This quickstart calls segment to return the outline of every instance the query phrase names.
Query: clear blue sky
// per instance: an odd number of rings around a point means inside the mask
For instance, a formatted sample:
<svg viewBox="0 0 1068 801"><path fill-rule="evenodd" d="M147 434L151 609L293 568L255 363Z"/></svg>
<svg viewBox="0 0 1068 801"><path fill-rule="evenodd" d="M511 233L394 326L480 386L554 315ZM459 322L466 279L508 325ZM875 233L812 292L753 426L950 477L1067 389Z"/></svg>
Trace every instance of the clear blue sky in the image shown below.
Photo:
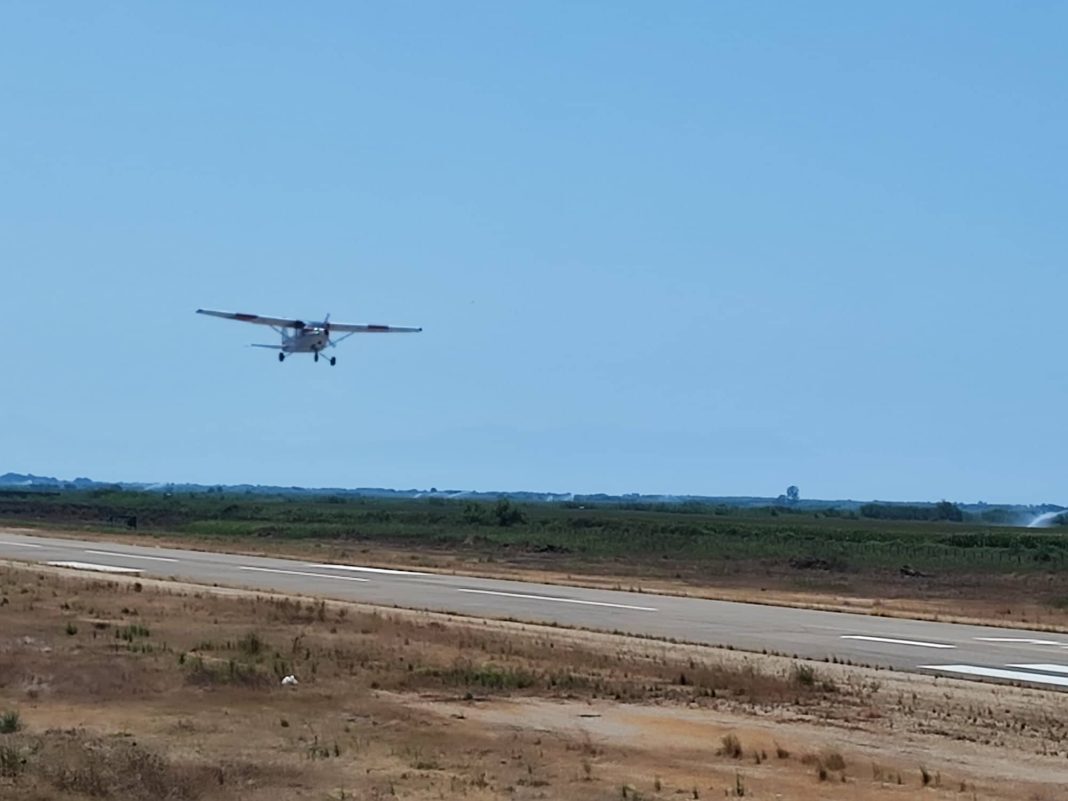
<svg viewBox="0 0 1068 801"><path fill-rule="evenodd" d="M749 3L493 2L475 3L4 3L0 8L0 309L4 331L0 402L0 470L127 480L351 486L777 495L794 482L806 497L1068 502L1068 314L1068 101L1068 5L1058 2ZM271 331L194 315L196 307L425 326L422 335L351 338L337 349L336 369L244 346L276 339Z"/></svg>

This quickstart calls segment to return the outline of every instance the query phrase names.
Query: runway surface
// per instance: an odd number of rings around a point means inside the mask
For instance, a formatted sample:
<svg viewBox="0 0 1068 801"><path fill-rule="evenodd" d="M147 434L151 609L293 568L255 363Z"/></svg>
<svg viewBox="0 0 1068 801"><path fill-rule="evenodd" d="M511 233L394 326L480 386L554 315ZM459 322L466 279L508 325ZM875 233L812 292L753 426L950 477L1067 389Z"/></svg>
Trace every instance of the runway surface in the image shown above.
<svg viewBox="0 0 1068 801"><path fill-rule="evenodd" d="M0 558L40 563L103 575L114 573L322 597L367 603L620 632L817 659L834 658L855 663L962 678L1013 681L1050 689L1068 690L1068 635L781 607L377 568L355 564L333 564L39 536L22 530L0 529Z"/></svg>

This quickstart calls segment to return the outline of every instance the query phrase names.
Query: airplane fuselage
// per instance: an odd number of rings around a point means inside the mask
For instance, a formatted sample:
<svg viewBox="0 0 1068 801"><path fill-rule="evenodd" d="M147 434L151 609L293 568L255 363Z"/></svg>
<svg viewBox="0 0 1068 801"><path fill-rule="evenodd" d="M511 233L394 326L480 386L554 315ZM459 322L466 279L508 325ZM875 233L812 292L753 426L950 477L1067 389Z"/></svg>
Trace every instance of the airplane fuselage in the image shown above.
<svg viewBox="0 0 1068 801"><path fill-rule="evenodd" d="M286 353L314 353L321 352L329 343L328 333L323 328L305 328L292 335L283 335L281 350Z"/></svg>

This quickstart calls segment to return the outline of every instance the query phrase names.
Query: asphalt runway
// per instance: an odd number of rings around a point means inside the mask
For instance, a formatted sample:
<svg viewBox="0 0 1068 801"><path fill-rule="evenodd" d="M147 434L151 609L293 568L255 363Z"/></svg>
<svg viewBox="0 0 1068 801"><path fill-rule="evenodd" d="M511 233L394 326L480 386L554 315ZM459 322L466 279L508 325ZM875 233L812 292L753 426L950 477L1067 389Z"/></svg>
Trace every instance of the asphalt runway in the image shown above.
<svg viewBox="0 0 1068 801"><path fill-rule="evenodd" d="M387 569L359 565L327 564L303 561L39 536L22 530L0 529L0 559L46 564L101 575L124 574L321 597L366 603L620 632L813 659L835 658L856 663L960 678L1017 682L1050 689L1068 690L1068 635L1003 628L890 618L772 606Z"/></svg>

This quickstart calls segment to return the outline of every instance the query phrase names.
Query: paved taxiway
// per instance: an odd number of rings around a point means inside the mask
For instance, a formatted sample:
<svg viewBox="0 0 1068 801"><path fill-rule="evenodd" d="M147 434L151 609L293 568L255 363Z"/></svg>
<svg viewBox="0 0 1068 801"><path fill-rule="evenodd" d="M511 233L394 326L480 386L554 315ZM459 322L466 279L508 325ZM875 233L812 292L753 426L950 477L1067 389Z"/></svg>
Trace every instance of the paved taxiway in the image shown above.
<svg viewBox="0 0 1068 801"><path fill-rule="evenodd" d="M1068 689L1068 635L781 607L469 577L455 575L303 561L39 536L22 530L0 529L0 559L20 560L106 574L115 573L332 598L381 605L617 631L755 651L765 650L812 659L836 658L862 664L966 678L1016 681L1052 689Z"/></svg>

